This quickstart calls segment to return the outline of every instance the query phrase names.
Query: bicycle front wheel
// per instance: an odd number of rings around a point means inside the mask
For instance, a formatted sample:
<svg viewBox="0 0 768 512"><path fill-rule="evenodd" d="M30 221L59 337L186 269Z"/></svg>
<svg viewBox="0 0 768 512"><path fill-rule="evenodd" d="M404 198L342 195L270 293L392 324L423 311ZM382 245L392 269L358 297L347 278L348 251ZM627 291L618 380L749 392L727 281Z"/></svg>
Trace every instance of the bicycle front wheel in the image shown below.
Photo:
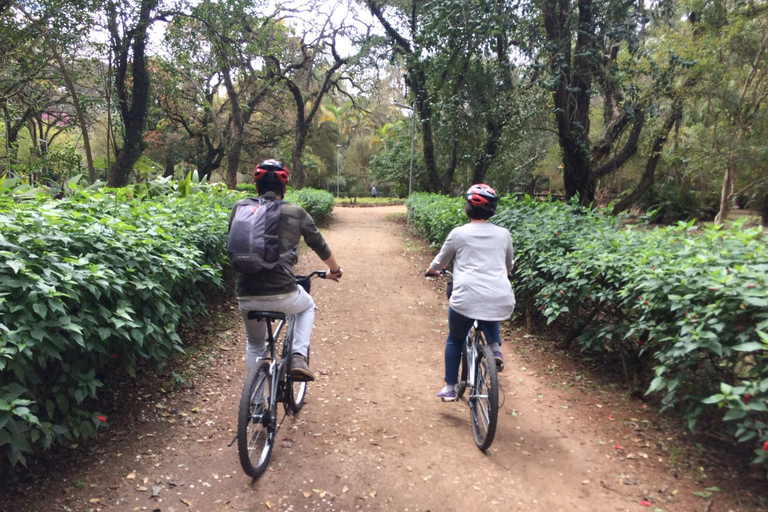
<svg viewBox="0 0 768 512"><path fill-rule="evenodd" d="M270 365L268 361L260 361L253 366L245 381L239 407L237 436L239 457L242 468L246 474L254 479L260 477L266 469L272 450L276 433L276 405L272 395L273 391L271 386Z"/></svg>
<svg viewBox="0 0 768 512"><path fill-rule="evenodd" d="M470 392L469 401L471 421L475 442L480 450L485 451L492 443L495 435L498 413L498 376L492 352L489 346L480 344L475 362L475 383Z"/></svg>

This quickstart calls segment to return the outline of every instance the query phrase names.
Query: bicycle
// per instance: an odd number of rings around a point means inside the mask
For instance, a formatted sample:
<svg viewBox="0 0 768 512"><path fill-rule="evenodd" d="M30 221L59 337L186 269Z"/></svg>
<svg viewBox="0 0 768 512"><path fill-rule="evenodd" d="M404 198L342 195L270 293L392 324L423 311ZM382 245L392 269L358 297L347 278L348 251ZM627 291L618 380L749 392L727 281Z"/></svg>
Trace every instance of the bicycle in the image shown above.
<svg viewBox="0 0 768 512"><path fill-rule="evenodd" d="M236 437L240 462L245 473L255 479L260 477L267 467L277 434L286 415L298 413L303 406L306 393L307 382L293 378L291 374L292 343L295 316L273 311L249 311L248 319L265 320L267 324L267 354L254 363L245 380L239 406L237 433ZM297 284L301 286L309 293L311 280L314 276L326 279L326 271L314 271L305 276L295 276ZM284 413L278 424L278 406L281 402L284 407ZM278 323L273 328L273 321ZM285 332L281 339L284 327Z"/></svg>
<svg viewBox="0 0 768 512"><path fill-rule="evenodd" d="M467 400L470 411L471 426L475 443L481 451L486 451L491 445L494 439L497 424L499 404L498 399L499 392L497 368L493 354L485 338L481 323L475 320L462 346L462 352L459 371L459 381L456 388L457 397L461 398L469 388ZM446 269L441 269L440 275L452 278L452 273ZM446 293L449 299L452 292L452 281L448 282ZM436 277L427 273L426 277Z"/></svg>

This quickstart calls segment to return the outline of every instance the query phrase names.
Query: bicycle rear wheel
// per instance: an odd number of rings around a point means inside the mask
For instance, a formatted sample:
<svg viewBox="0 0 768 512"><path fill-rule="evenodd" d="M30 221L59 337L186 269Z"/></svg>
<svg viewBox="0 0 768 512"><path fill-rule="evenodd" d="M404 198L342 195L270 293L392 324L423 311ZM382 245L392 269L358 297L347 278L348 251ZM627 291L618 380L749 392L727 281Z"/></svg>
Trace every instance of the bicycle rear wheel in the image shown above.
<svg viewBox="0 0 768 512"><path fill-rule="evenodd" d="M492 444L495 434L498 412L498 376L492 352L488 345L479 345L477 357L475 361L475 386L470 392L469 401L472 429L475 442L479 449L484 451Z"/></svg>
<svg viewBox="0 0 768 512"><path fill-rule="evenodd" d="M276 420L277 414L270 377L270 364L266 361L258 361L250 371L245 381L239 407L237 436L239 457L242 468L247 475L253 478L259 478L266 469L274 443L276 431Z"/></svg>
<svg viewBox="0 0 768 512"><path fill-rule="evenodd" d="M303 406L306 394L307 382L295 380L290 376L290 369L288 375L288 380L286 412L298 413ZM310 362L310 350L308 347L307 357L306 357L308 366Z"/></svg>

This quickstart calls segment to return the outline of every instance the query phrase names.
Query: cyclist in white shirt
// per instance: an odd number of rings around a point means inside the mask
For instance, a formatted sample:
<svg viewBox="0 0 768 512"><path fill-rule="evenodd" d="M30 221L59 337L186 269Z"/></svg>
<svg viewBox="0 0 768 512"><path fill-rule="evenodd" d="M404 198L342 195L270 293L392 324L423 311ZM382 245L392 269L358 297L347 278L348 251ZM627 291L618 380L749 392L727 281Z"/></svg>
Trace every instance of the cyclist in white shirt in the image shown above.
<svg viewBox="0 0 768 512"><path fill-rule="evenodd" d="M451 230L438 254L430 264L426 273L439 276L439 270L453 260L453 290L450 298L448 311L449 329L445 347L445 385L436 395L444 401L455 401L457 397L456 390L462 345L474 321L480 321L487 341L493 352L498 371L503 370L503 358L500 348L499 322L508 319L514 310L516 301L508 276L514 265L513 247L509 231L502 227L489 223L488 219L495 213L498 199L494 189L484 184L471 185L465 195L465 211L471 222Z"/></svg>

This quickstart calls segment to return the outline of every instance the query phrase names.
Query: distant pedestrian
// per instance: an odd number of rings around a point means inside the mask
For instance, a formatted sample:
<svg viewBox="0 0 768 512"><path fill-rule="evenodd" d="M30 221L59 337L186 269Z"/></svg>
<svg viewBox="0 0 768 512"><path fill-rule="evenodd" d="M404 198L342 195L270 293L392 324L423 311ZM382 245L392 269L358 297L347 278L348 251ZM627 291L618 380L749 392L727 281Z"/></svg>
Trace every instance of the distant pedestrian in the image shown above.
<svg viewBox="0 0 768 512"><path fill-rule="evenodd" d="M372 198L376 198L377 197L377 193L375 185L374 184L371 188L371 196Z"/></svg>

